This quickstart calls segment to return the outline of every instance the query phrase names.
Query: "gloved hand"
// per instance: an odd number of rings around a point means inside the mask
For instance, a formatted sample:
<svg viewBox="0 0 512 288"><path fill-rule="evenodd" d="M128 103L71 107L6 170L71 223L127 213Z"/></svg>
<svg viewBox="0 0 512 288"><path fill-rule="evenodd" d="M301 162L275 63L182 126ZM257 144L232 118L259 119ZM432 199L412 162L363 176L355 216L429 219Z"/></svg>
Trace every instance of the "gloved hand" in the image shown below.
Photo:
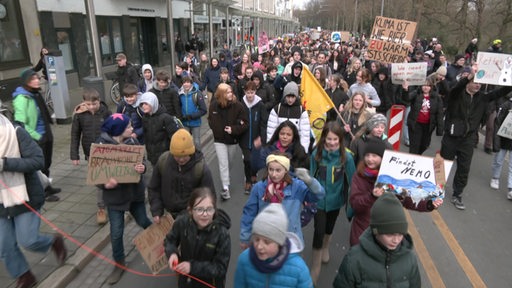
<svg viewBox="0 0 512 288"><path fill-rule="evenodd" d="M305 184L309 186L311 184L312 180L312 179L309 173L309 170L304 168L295 168L295 173L297 177L298 178L302 180Z"/></svg>

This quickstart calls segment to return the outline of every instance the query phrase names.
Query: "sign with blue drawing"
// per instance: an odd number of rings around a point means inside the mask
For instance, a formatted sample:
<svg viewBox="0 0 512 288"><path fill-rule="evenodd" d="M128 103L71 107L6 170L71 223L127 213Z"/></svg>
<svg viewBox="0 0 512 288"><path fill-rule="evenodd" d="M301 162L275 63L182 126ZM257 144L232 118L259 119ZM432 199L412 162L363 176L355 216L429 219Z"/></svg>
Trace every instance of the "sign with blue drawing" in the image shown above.
<svg viewBox="0 0 512 288"><path fill-rule="evenodd" d="M383 156L379 174L375 186L379 188L383 188L385 192L393 192L399 194L403 197L410 197L415 204L422 200L427 199L444 198L444 184L447 179L452 166L454 162L438 158L428 157L419 155L400 152L390 150L386 150ZM437 176L442 175L442 180ZM433 163L435 159L437 166Z"/></svg>
<svg viewBox="0 0 512 288"><path fill-rule="evenodd" d="M340 43L341 41L341 32L332 32L331 35L331 42Z"/></svg>
<svg viewBox="0 0 512 288"><path fill-rule="evenodd" d="M512 86L512 55L508 54L498 53L482 52L478 52L477 59L478 66L478 70L475 76L475 82L477 83L497 85L506 86Z"/></svg>

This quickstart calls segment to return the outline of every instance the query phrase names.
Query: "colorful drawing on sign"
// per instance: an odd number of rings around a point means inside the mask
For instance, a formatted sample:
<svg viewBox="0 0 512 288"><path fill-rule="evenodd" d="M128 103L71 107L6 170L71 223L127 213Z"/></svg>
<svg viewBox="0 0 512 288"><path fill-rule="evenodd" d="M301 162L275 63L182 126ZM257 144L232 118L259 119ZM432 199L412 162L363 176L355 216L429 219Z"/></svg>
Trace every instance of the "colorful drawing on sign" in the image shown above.
<svg viewBox="0 0 512 288"><path fill-rule="evenodd" d="M427 68L427 62L417 62L415 63L392 63L391 68L391 75L392 83L400 85L405 81L407 81L409 85L424 85L426 80Z"/></svg>
<svg viewBox="0 0 512 288"><path fill-rule="evenodd" d="M478 83L506 86L512 86L512 55L508 54L498 53L482 52L478 52L477 59L478 66L478 70L476 73L475 82Z"/></svg>
<svg viewBox="0 0 512 288"><path fill-rule="evenodd" d="M446 181L453 163L452 161L444 160L445 181L442 183L436 183L434 164L434 158L394 151L390 150L386 150L383 156L380 170L375 187L383 188L385 192L393 192L403 197L410 197L415 204L424 199L444 198L445 193L444 188L444 182Z"/></svg>
<svg viewBox="0 0 512 288"><path fill-rule="evenodd" d="M258 53L261 54L269 51L269 42L268 37L265 31L262 31L259 36L258 41Z"/></svg>
<svg viewBox="0 0 512 288"><path fill-rule="evenodd" d="M333 42L337 43L341 42L341 32L332 32L331 35L331 42Z"/></svg>
<svg viewBox="0 0 512 288"><path fill-rule="evenodd" d="M412 39L415 33L416 27L416 22L398 19L377 16L374 23L368 49L368 53L369 59L379 61L385 63L403 63L407 58Z"/></svg>

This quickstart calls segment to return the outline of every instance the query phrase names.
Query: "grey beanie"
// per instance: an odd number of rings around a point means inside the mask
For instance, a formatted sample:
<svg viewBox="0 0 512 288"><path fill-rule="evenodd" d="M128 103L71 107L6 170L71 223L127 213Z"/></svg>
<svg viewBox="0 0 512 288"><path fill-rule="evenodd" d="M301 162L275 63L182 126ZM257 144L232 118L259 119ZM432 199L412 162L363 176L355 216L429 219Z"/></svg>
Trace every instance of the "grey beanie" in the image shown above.
<svg viewBox="0 0 512 288"><path fill-rule="evenodd" d="M373 115L367 120L366 125L367 130L370 131L374 129L378 124L384 124L385 129L387 125L387 118L383 114L377 113Z"/></svg>
<svg viewBox="0 0 512 288"><path fill-rule="evenodd" d="M298 86L295 82L291 81L285 86L283 92L283 96L293 95L297 97L299 97L299 90Z"/></svg>
<svg viewBox="0 0 512 288"><path fill-rule="evenodd" d="M288 227L288 218L282 204L276 203L271 203L260 212L255 218L253 222L252 229L252 234L257 234L261 236L265 237L277 243L281 246L285 244L287 238L286 234Z"/></svg>
<svg viewBox="0 0 512 288"><path fill-rule="evenodd" d="M149 104L152 108L152 114L156 112L158 110L159 106L159 102L157 96L152 92L144 92L140 97L139 104L145 103Z"/></svg>

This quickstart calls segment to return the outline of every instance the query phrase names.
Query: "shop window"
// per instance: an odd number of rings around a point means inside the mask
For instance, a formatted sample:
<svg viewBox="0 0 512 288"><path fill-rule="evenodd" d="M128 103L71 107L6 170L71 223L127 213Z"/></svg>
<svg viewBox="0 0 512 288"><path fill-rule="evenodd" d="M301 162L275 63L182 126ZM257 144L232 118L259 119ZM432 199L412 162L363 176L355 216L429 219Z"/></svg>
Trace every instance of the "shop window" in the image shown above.
<svg viewBox="0 0 512 288"><path fill-rule="evenodd" d="M71 71L75 70L75 67L73 57L73 53L72 42L70 38L70 33L71 35L70 29L67 29L63 30L59 29L57 31L57 38L58 42L59 50L62 51L62 55L64 62L64 64L66 71Z"/></svg>
<svg viewBox="0 0 512 288"><path fill-rule="evenodd" d="M115 58L116 54L124 51L121 29L121 21L119 18L103 17L97 17L97 28L99 36L100 42L100 46L102 58L102 65L110 65L115 64Z"/></svg>
<svg viewBox="0 0 512 288"><path fill-rule="evenodd" d="M0 70L12 69L13 68L25 66L29 64L28 50L27 49L25 35L20 11L19 2L14 0L0 0Z"/></svg>

